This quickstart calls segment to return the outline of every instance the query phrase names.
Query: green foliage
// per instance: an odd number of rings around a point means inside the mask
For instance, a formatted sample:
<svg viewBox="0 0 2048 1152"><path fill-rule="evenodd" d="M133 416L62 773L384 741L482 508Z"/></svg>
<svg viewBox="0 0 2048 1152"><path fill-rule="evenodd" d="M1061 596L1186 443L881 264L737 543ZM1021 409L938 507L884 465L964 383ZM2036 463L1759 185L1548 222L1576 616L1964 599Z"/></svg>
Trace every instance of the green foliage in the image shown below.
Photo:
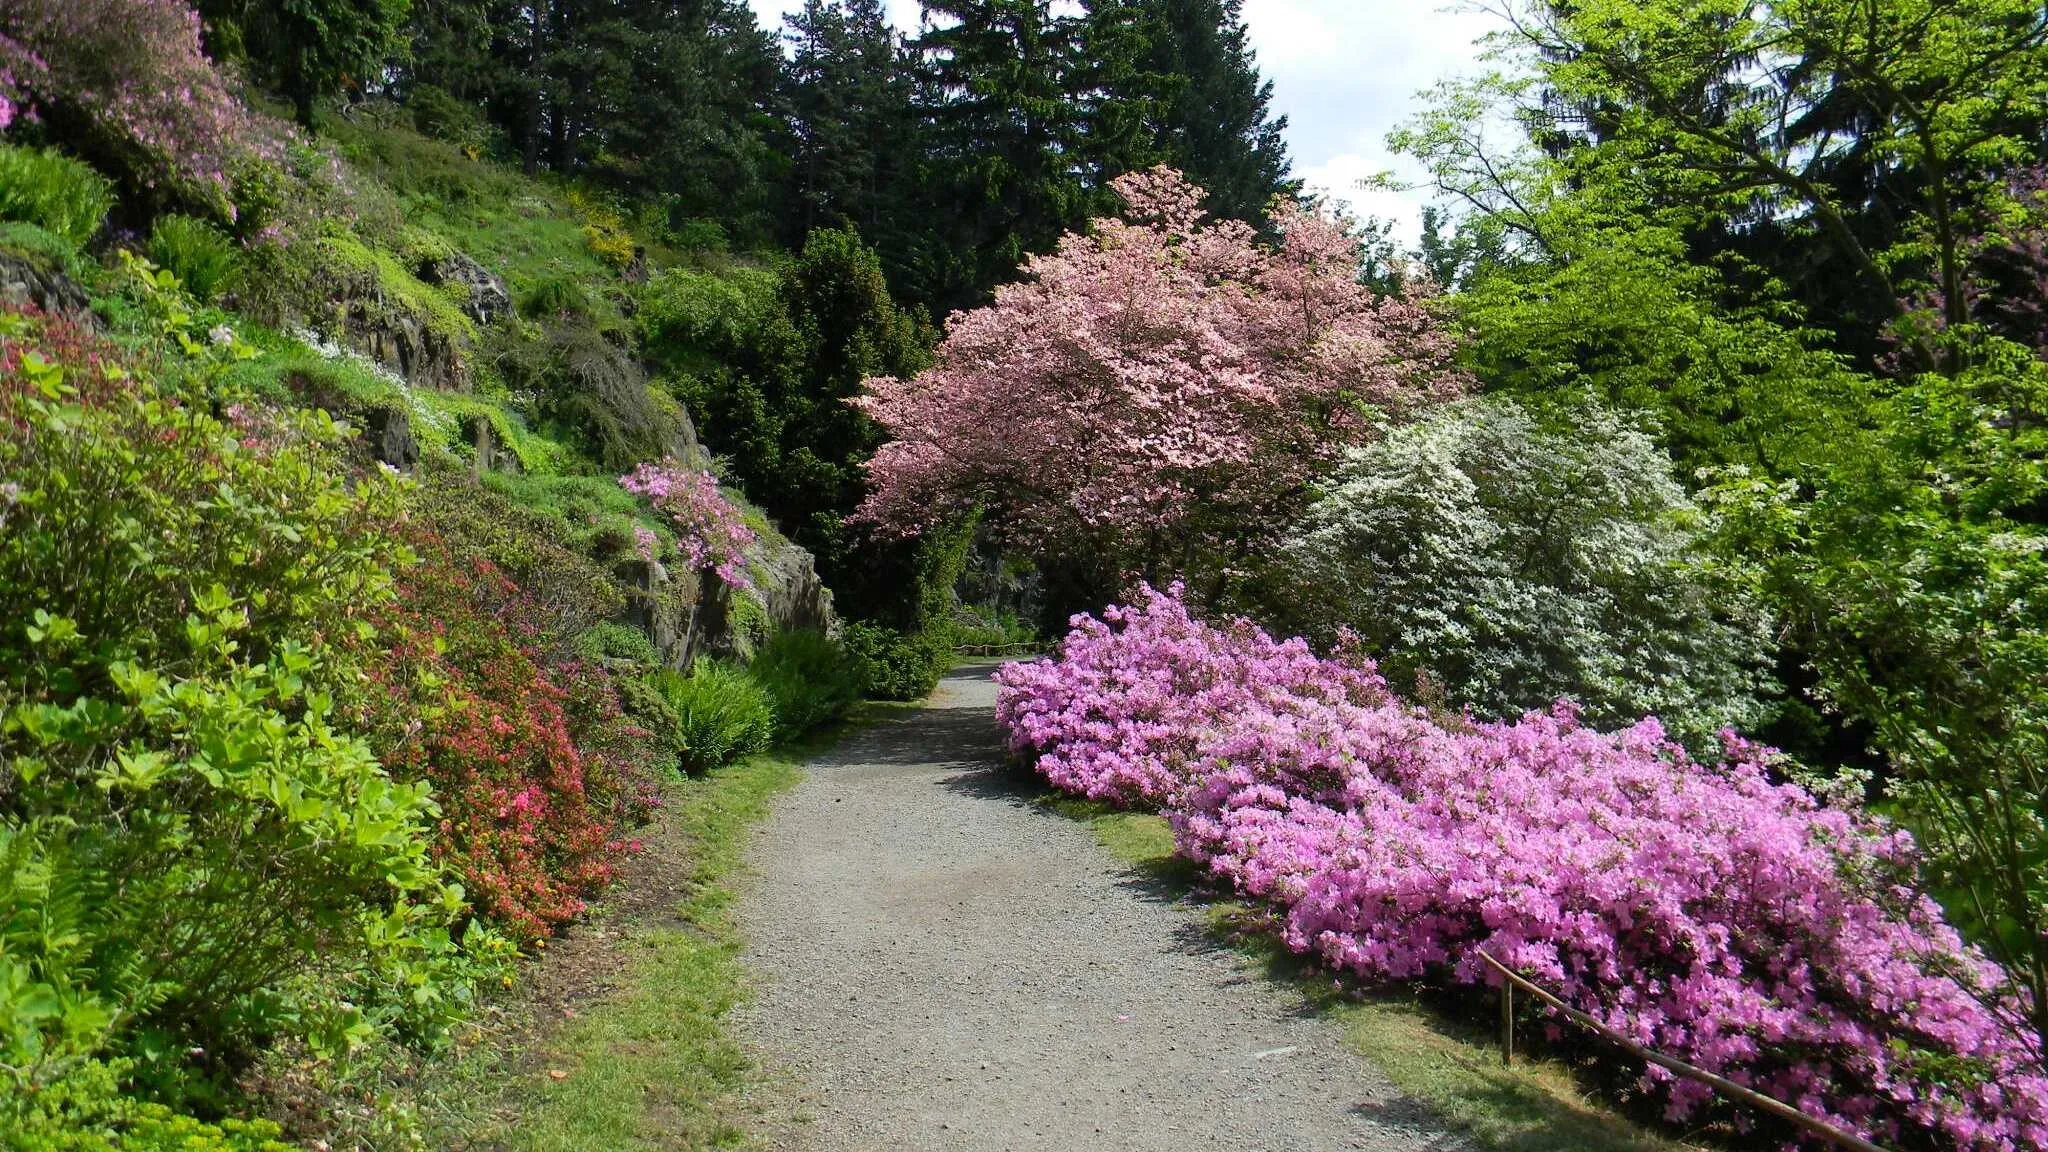
<svg viewBox="0 0 2048 1152"><path fill-rule="evenodd" d="M954 615L953 642L957 647L991 647L998 648L1044 644L1044 638L1035 627L1020 620L1015 613L1007 610L980 611L963 607Z"/></svg>
<svg viewBox="0 0 2048 1152"><path fill-rule="evenodd" d="M251 64L258 80L282 94L292 105L299 124L310 131L318 102L341 91L352 79L374 75L402 44L402 34L412 7L411 0L201 0L196 6L210 20L216 45L226 44Z"/></svg>
<svg viewBox="0 0 2048 1152"><path fill-rule="evenodd" d="M1826 460L1776 480L1747 470L1729 470L1709 495L1728 513L1723 550L1747 558L1819 677L1816 693L1829 707L1866 726L1892 773L1891 791L1937 864L1934 880L1958 920L2030 989L2036 1006L2027 1026L2048 1038L2048 867L2048 536L2039 514L2048 485L2041 463L2048 441L2039 423L2003 421L2011 409L2039 411L2048 400L2048 365L2018 346L1991 340L1971 353L1977 365L1955 377L1923 374L1871 409L1869 428L1843 438Z"/></svg>
<svg viewBox="0 0 2048 1152"><path fill-rule="evenodd" d="M281 1140L282 1132L272 1121L228 1119L215 1124L180 1115L159 1104L141 1103L121 1095L118 1074L130 1065L87 1061L73 1068L63 1080L40 1091L26 1106L10 1114L0 1110L12 1126L0 1135L0 1146L11 1152L293 1152L293 1147Z"/></svg>
<svg viewBox="0 0 2048 1152"><path fill-rule="evenodd" d="M772 744L777 728L774 696L743 668L709 661L699 661L688 676L669 670L656 673L650 680L675 713L675 728L666 735L685 772L700 774L764 750Z"/></svg>
<svg viewBox="0 0 2048 1152"><path fill-rule="evenodd" d="M843 625L842 643L857 660L862 671L866 695L882 700L903 701L918 700L928 694L952 662L952 647L949 638L929 631L909 634L881 625L855 621Z"/></svg>
<svg viewBox="0 0 2048 1152"><path fill-rule="evenodd" d="M59 321L12 317L0 329L0 472L8 476L0 546L0 756L0 1065L0 1110L22 1107L22 1093L62 1080L87 1057L129 1058L132 1078L173 1097L210 1090L192 1051L231 1055L281 1035L331 1054L380 1031L435 1036L462 1007L473 973L463 951L488 946L487 929L456 945L448 930L464 899L427 854L433 805L425 786L393 782L363 742L336 727L336 698L357 684L358 666L336 640L353 636L392 594L388 563L405 557L381 532L397 513L397 484L376 475L350 483L335 453L341 433L324 415L230 409L227 424L172 385L122 371L118 356Z"/></svg>
<svg viewBox="0 0 2048 1152"><path fill-rule="evenodd" d="M777 740L790 742L845 718L864 693L864 672L860 660L837 640L815 630L792 630L774 635L756 652L747 670L768 691L774 702Z"/></svg>
<svg viewBox="0 0 2048 1152"><path fill-rule="evenodd" d="M203 220L183 215L164 215L154 222L147 247L149 259L176 276L185 290L202 303L212 301L236 267L235 246L226 235Z"/></svg>
<svg viewBox="0 0 2048 1152"><path fill-rule="evenodd" d="M604 622L585 631L576 641L575 649L578 655L587 659L622 660L652 668L660 664L662 660L651 639L643 629L615 622Z"/></svg>
<svg viewBox="0 0 2048 1152"><path fill-rule="evenodd" d="M76 279L84 269L84 263L78 249L68 240L37 225L14 221L0 221L0 251L26 258L42 270L59 272Z"/></svg>
<svg viewBox="0 0 2048 1152"><path fill-rule="evenodd" d="M17 221L39 227L80 249L96 235L114 203L113 184L89 166L51 149L34 149L0 143L0 220Z"/></svg>

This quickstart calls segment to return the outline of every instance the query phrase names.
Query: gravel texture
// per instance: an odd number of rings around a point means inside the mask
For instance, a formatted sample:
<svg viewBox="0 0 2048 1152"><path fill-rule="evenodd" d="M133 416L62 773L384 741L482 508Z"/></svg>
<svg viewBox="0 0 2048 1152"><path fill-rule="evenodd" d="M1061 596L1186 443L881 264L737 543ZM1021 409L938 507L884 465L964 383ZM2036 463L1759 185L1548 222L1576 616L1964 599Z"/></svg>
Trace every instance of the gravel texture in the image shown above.
<svg viewBox="0 0 2048 1152"><path fill-rule="evenodd" d="M756 996L739 1014L738 1028L769 1076L756 1107L769 1147L808 1152L1031 1149L1310 1152L1463 1148L1342 1046L1335 1029L1207 939L1195 915L1112 861L1085 827L1031 803L1039 788L1005 763L993 723L992 666L956 670L920 713L864 730L811 766L808 779L778 805L753 852L756 880L739 906Z"/></svg>

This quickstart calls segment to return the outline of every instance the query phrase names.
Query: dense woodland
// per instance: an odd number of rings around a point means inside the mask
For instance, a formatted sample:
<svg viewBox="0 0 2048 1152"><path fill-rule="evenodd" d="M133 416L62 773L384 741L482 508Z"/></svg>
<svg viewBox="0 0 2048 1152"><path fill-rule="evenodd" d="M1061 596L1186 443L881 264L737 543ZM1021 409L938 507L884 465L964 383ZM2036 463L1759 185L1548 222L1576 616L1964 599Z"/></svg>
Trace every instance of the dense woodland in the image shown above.
<svg viewBox="0 0 2048 1152"><path fill-rule="evenodd" d="M1486 946L1618 1029L1900 1149L2044 1149L2048 1131L2048 12L2018 0L1505 0L1482 72L1435 88L1392 142L1428 168L1439 196L1416 252L1300 193L1236 0L927 0L918 29L891 28L879 0L814 0L774 31L737 0L0 0L0 1132L20 1149L418 1147L422 1130L363 1107L365 1069L438 1059L466 1019L609 884L670 784L829 727L865 696L916 699L962 646L1073 633L1048 660L1003 674L1012 745L1057 788L1169 815L1184 856L1271 915L1288 946L1365 985L1487 985ZM1794 1134L1563 1035L1553 1040L1630 1107L1739 1148Z"/></svg>

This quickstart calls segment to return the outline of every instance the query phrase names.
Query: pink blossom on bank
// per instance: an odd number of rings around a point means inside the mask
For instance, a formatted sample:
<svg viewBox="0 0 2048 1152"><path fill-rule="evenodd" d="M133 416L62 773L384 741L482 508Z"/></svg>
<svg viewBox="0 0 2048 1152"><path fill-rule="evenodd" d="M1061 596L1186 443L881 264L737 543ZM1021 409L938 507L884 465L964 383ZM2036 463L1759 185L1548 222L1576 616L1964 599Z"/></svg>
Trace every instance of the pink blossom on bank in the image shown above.
<svg viewBox="0 0 2048 1152"><path fill-rule="evenodd" d="M647 498L653 506L668 516L678 533L679 544L693 568L712 570L727 586L744 589L753 586L746 572L746 549L756 541L756 533L745 524L739 510L724 495L716 478L708 472L686 468L671 460L642 464L632 473L620 478L620 484L629 492ZM636 544L651 561L651 539L643 543L636 528Z"/></svg>
<svg viewBox="0 0 2048 1152"><path fill-rule="evenodd" d="M1568 703L1506 724L1446 723L1390 695L1366 660L1319 658L1299 641L1276 641L1242 620L1216 628L1192 617L1177 593L1145 589L1136 604L1077 619L1057 659L1004 668L999 713L1013 743L1059 788L1103 799L1163 808L1182 852L1244 895L1274 905L1288 945L1365 980L1496 984L1475 953L1483 947L1622 1033L1899 1148L2038 1149L2048 1142L2048 1081L2030 1036L2009 1011L2024 1006L2002 972L1964 944L1914 882L1919 859L1910 835L1862 811L1827 806L1770 776L1771 752L1728 735L1719 763L1694 762L1650 719L1614 734L1583 727ZM1674 1121L1695 1120L1712 1098L1701 1086L1647 1071L1643 1081Z"/></svg>

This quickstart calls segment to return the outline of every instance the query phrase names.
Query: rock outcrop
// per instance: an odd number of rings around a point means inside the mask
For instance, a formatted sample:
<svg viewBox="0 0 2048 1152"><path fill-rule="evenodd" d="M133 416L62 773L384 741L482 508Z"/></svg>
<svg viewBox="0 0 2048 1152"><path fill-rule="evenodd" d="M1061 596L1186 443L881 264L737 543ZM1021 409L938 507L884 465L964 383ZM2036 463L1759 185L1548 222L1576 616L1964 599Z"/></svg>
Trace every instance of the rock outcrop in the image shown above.
<svg viewBox="0 0 2048 1152"><path fill-rule="evenodd" d="M438 286L457 286L467 292L467 299L462 305L464 313L479 327L488 327L511 313L513 301L505 281L466 253L457 251L429 265L422 277L427 283Z"/></svg>
<svg viewBox="0 0 2048 1152"><path fill-rule="evenodd" d="M84 289L63 273L32 257L0 249L0 302L18 307L31 305L44 312L59 313L76 318L91 316L89 299Z"/></svg>

